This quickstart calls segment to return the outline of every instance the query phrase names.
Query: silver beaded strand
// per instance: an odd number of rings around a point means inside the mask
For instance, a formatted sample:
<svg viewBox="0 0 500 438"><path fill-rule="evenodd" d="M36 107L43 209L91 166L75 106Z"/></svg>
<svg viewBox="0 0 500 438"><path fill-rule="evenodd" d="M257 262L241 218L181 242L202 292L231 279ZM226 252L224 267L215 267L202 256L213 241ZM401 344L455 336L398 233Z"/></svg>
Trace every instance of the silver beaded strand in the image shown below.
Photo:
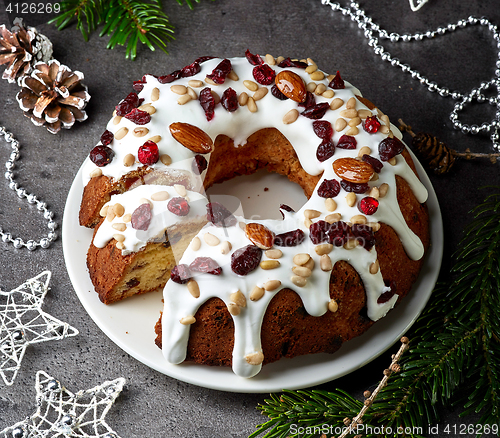
<svg viewBox="0 0 500 438"><path fill-rule="evenodd" d="M457 101L449 117L455 129L461 130L465 134L471 134L488 133L496 151L500 152L500 34L497 27L485 17L478 18L473 16L460 20L456 23L451 23L444 27L440 27L433 31L427 31L423 33L407 34L389 33L377 24L360 8L358 3L352 1L349 6L344 8L339 3L328 0L321 0L322 5L330 6L333 11L338 11L358 24L358 27L364 31L364 35L375 54L379 55L383 61L389 62L393 67L398 67L404 72L410 74L412 78L418 81L431 92L436 92L443 97L450 97ZM413 69L407 64L402 63L388 52L379 43L379 38L388 40L392 42L405 41L420 41L426 38L433 38L454 31L459 28L464 28L470 25L480 25L488 28L494 38L498 50L497 55L495 78L482 83L479 87L472 89L469 93L465 94L458 91L452 91L431 81L419 72ZM495 116L490 122L485 122L480 125L469 125L459 120L458 113L464 109L466 105L474 100L479 103L486 102L497 108ZM483 92L494 86L497 90L496 97L486 98ZM374 34L378 34L378 38Z"/></svg>
<svg viewBox="0 0 500 438"><path fill-rule="evenodd" d="M11 144L12 150L9 158L5 164L6 169L5 177L8 181L8 185L11 190L15 191L19 198L25 198L29 204L36 204L37 208L48 222L49 233L38 242L34 240L29 240L25 243L22 238L17 237L13 237L11 233L7 232L0 226L0 238L5 243L12 243L15 248L19 249L25 247L32 252L39 246L43 248L48 248L53 241L57 239L57 234L55 231L57 224L53 219L54 213L47 208L47 204L38 198L33 194L27 192L24 188L19 186L17 182L15 182L13 169L15 168L15 163L19 156L20 143L13 135L11 132L7 131L5 127L0 126L0 135L3 135L6 142Z"/></svg>

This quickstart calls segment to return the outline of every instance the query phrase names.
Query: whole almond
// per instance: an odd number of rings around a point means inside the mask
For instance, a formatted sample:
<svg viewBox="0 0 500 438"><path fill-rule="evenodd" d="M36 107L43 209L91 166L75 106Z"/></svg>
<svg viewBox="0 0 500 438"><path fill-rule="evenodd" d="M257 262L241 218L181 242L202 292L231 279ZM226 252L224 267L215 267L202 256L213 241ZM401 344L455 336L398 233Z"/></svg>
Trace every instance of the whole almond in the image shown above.
<svg viewBox="0 0 500 438"><path fill-rule="evenodd" d="M372 166L366 162L347 157L348 158L340 158L333 162L333 169L337 175L341 178L350 182L357 183L367 183L373 175L374 171Z"/></svg>
<svg viewBox="0 0 500 438"><path fill-rule="evenodd" d="M274 242L275 234L262 224L254 223L248 223L245 228L245 233L248 239L253 243L260 248L265 250L269 249L273 246Z"/></svg>
<svg viewBox="0 0 500 438"><path fill-rule="evenodd" d="M275 79L275 83L279 90L287 97L296 102L301 103L305 101L307 95L307 91L303 81L297 74L291 71L287 70L283 70L276 75Z"/></svg>
<svg viewBox="0 0 500 438"><path fill-rule="evenodd" d="M181 122L171 123L169 128L172 135L179 143L193 152L201 154L205 154L211 152L213 148L213 141L202 129L190 124Z"/></svg>

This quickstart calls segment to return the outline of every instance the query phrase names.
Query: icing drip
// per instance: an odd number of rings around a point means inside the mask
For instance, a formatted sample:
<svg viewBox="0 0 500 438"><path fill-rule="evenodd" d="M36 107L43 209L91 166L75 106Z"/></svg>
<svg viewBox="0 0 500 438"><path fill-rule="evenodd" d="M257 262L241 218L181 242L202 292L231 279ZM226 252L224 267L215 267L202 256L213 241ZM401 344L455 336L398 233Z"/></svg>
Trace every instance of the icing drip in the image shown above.
<svg viewBox="0 0 500 438"><path fill-rule="evenodd" d="M315 95L316 104L341 99L341 104L335 109L329 109L321 120L329 121L335 127L332 140L336 144L348 129L347 103L354 102L355 110L371 115L378 115L383 128L375 133L365 132L359 122L353 134L357 142L357 149L336 149L333 156L321 163L316 157L316 149L322 140L314 133L311 119L301 116L291 123L284 123L283 116L292 110L302 110L293 99L279 100L270 91L256 103L257 111L252 113L242 105L231 113L218 104L213 118L209 123L198 100L178 104L179 95L172 91L172 85L188 86L193 81L203 81L222 60L212 59L201 64L201 71L196 75L163 85L154 76L148 76L139 97L152 104L156 110L146 127L148 134L138 138L131 133L138 126L125 118L113 118L106 128L116 136L111 145L115 154L113 161L101 169L103 174L116 180L143 165L137 161L127 167L122 164L127 154L137 155L138 148L152 136L157 136L160 154L169 154L172 164L155 163L152 167L161 172L181 171L190 173L195 154L175 141L169 130L170 123L181 122L195 125L214 139L221 133L234 139L235 148L244 144L249 136L259 129L275 127L286 137L293 147L304 170L311 175L323 175L312 196L298 212L285 214L285 220L251 220L263 225L276 234L301 229L306 235L305 241L294 247L280 247L279 267L267 270L259 267L245 276L236 275L231 269L231 253L251 243L239 225L221 229L209 223L197 234L202 244L199 248L188 248L178 263L190 264L196 257L210 257L222 267L221 275L198 273L193 277L201 291L198 298L189 293L187 285L169 281L164 290L165 307L162 320L164 358L173 363L181 363L185 358L190 326L199 307L210 298L217 297L223 300L229 308L235 305L231 297L238 291L245 297L246 305L233 314L235 337L233 356L233 370L238 376L251 377L261 370L262 354L260 335L262 321L269 302L281 288L290 288L300 296L308 313L319 317L329 310L329 271L320 269L321 261L309 236L309 225L337 213L341 221L348 222L361 214L356 205L366 194L356 194L354 203L347 201L348 194L343 188L334 199L336 206L333 210L326 208L325 199L318 195L318 188L324 180L339 179L331 165L340 158L357 157L361 148L367 146L372 157L379 159L378 146L390 130L400 139L402 134L375 110L370 111L361 101L352 98L362 94L347 82L345 89L334 90L334 96ZM370 226L382 222L392 227L398 235L408 256L417 261L424 253L423 242L407 227L396 198L396 174L406 180L421 203L425 202L428 193L401 155L389 162L385 162L377 177L367 182L370 189L388 185L387 194L380 194L378 210L364 219ZM350 263L360 276L366 290L368 315L373 321L383 317L396 303L398 296L394 295L386 302L378 303L380 296L389 291L378 268L376 246L368 250L359 245L350 249L335 246L328 255L332 265L341 260ZM245 87L243 80L253 80L252 67L245 58L233 58L230 63L239 80L228 80L219 86L202 83L221 95L230 86L239 95L244 92L251 96L253 92ZM314 263L311 274L300 287L293 280L294 256L299 253L309 254ZM168 221L160 223L137 238L126 235L127 251L137 251L163 227L170 225ZM279 280L280 285L271 291L266 291L260 299L253 301L249 298L255 286L266 288L267 281ZM112 237L113 229L105 222L97 234L94 244L103 245ZM85 185L96 166L88 160L83 171ZM309 84L312 78L303 69L287 67ZM217 236L220 245L209 245L203 240L206 233ZM117 141L116 135L124 126L129 132ZM221 252L221 244L230 242L232 250ZM313 210L318 213L308 223L307 210ZM325 78L314 82L327 88L329 81ZM195 178L189 187L201 187L200 179ZM188 197L192 200L204 198L190 191ZM336 123L346 121L339 132ZM285 70L277 66L270 66L277 72ZM239 216L238 222L251 222ZM155 214L163 210L154 205ZM151 98L159 92L159 100ZM202 88L194 88L197 95Z"/></svg>

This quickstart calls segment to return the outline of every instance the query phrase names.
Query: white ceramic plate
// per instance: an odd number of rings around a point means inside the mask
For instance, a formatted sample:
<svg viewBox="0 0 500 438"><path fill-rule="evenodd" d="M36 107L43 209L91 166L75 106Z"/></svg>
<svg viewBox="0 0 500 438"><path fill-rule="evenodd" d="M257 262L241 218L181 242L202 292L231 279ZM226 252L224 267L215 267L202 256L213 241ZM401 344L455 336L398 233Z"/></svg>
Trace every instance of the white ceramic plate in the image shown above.
<svg viewBox="0 0 500 438"><path fill-rule="evenodd" d="M437 279L441 263L443 244L442 220L437 198L430 181L419 163L415 160L419 174L429 193L428 206L431 219L431 237L432 245L418 280L409 296L395 309L363 335L344 344L338 352L332 355L319 354L286 359L265 366L255 378L245 379L234 375L231 369L190 364L173 365L168 363L154 343L154 325L158 319L162 306L162 291L139 296L108 306L101 303L95 293L86 268L86 255L93 232L78 225L78 213L82 194L81 169L77 174L67 198L62 229L63 247L66 266L74 288L86 311L107 336L125 351L147 366L176 379L207 388L235 392L273 392L288 389L304 388L336 379L361 367L380 355L395 343L414 322L428 301ZM269 218L279 218L278 205L285 202L297 210L306 199L298 186L289 182L286 178L273 174L261 173L256 176L242 177L217 186L210 193L224 193L228 195L239 195L245 213L261 214Z"/></svg>

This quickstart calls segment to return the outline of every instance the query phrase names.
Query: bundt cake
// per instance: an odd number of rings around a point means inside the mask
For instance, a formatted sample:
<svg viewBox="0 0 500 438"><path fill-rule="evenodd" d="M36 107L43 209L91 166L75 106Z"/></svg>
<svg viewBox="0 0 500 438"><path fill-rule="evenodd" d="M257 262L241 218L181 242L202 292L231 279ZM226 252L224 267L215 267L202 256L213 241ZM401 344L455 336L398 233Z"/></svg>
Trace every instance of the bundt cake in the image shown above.
<svg viewBox="0 0 500 438"><path fill-rule="evenodd" d="M156 324L157 342L169 362L178 363L189 360L204 364L231 366L236 374L248 378L258 373L262 365L287 357L319 352L333 353L346 341L362 333L408 294L419 273L429 241L428 213L425 204L428 192L418 179L412 160L397 130L385 115L339 75L325 75L311 59L301 60L254 55L247 51L244 58L224 59L205 57L165 76L147 75L134 83L134 90L116 106L115 114L84 167L84 192L80 212L80 225L97 226L87 258L91 277L102 301L111 302L164 285L164 312ZM282 204L283 220L248 220L217 202L209 202L201 193L212 184L264 168L284 175L302 187L309 201L297 212Z"/></svg>

